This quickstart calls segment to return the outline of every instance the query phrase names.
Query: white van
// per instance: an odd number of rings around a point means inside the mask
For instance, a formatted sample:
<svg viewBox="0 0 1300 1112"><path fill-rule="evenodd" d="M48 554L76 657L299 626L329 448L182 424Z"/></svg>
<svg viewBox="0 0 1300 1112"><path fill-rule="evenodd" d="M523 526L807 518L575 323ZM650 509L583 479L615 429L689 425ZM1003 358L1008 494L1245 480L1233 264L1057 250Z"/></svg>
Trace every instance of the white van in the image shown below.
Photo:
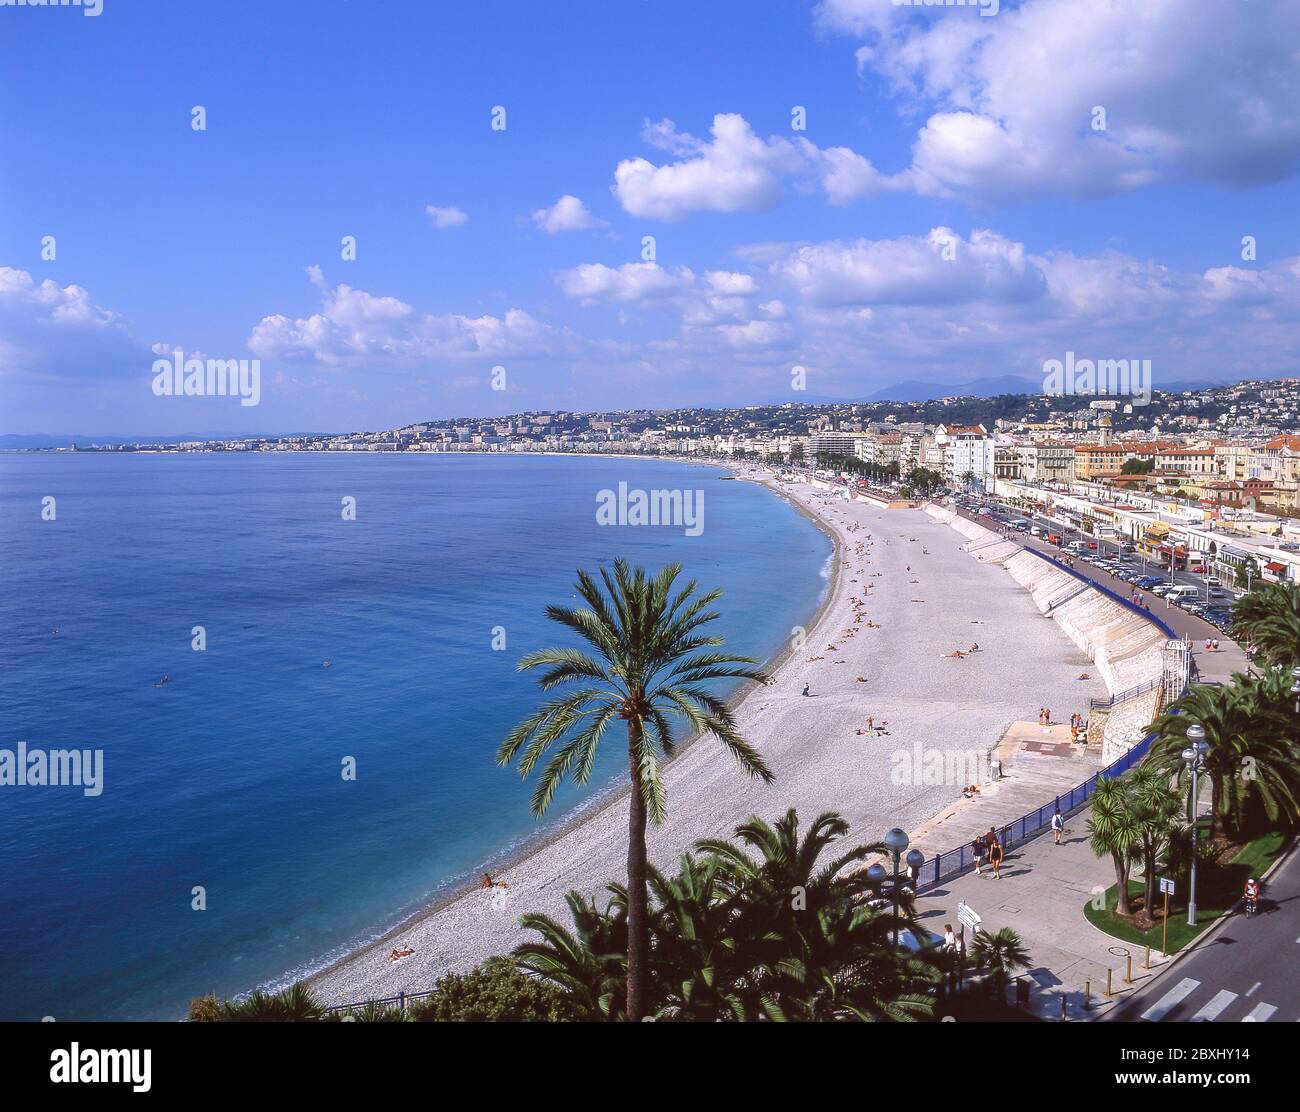
<svg viewBox="0 0 1300 1112"><path fill-rule="evenodd" d="M1195 586L1185 584L1177 586L1168 592L1164 596L1166 600L1176 602L1182 599L1190 597L1195 597L1199 595L1199 589Z"/></svg>

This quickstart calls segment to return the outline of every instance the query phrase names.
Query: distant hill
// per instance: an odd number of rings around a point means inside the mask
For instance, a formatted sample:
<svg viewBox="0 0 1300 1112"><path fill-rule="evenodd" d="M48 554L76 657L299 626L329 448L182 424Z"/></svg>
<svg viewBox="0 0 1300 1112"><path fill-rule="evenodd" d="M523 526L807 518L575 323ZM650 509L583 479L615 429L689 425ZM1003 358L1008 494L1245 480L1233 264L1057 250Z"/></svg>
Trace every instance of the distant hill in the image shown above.
<svg viewBox="0 0 1300 1112"><path fill-rule="evenodd" d="M862 400L868 402L917 402L934 400L949 396L991 397L1008 394L1034 394L1042 392L1042 383L1007 375L979 379L964 383L941 384L912 381L901 382L882 389Z"/></svg>

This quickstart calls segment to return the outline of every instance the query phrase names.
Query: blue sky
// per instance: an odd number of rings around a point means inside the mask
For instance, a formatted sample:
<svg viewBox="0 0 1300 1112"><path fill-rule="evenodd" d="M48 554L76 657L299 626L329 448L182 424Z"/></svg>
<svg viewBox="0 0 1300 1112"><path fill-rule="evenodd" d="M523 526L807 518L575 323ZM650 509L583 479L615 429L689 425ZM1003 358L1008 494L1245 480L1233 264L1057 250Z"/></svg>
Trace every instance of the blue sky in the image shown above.
<svg viewBox="0 0 1300 1112"><path fill-rule="evenodd" d="M790 367L807 366L809 394L854 398L906 379L956 383L995 374L1039 378L1043 361L1065 354L1152 358L1156 382L1294 373L1300 276L1295 177L1300 151L1297 0L1259 0L1234 19L1205 4L1028 0L983 17L977 8L911 9L880 0L778 3L702 2L226 3L107 0L97 18L73 8L0 8L0 433L155 434L374 428L437 417L549 408L590 409L793 400ZM259 358L262 400L155 397L150 366L169 347L211 358ZM357 260L340 259L342 236L357 236ZM507 391L489 388L492 367L505 366ZM207 131L191 129L192 106L206 108ZM807 130L791 129L792 107L806 108ZM489 127L495 105L507 109L505 131ZM53 235L58 257L42 259L42 237ZM1256 258L1241 257L1246 235L1256 237Z"/></svg>

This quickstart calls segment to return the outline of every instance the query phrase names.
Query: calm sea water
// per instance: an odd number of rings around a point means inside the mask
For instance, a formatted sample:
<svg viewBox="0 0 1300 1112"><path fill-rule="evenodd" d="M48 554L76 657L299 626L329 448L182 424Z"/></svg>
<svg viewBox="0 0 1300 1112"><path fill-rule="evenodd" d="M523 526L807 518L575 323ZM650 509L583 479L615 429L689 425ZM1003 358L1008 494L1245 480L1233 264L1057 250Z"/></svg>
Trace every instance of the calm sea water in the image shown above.
<svg viewBox="0 0 1300 1112"><path fill-rule="evenodd" d="M723 587L721 630L735 650L765 658L808 616L824 590L830 543L789 505L751 484L720 480L714 470L656 461L507 457L9 455L0 456L0 746L103 749L105 791L91 799L75 788L0 787L0 1019L174 1018L201 992L227 995L310 968L393 923L494 854L539 832L527 809L528 786L492 760L499 739L539 698L532 680L513 671L520 654L565 639L542 608L572 601L575 568L595 569L621 554L652 567L677 559L706 586ZM689 538L682 529L599 527L595 493L622 481L633 487L704 489L704 532ZM622 772L618 745L611 744L588 792L565 791L552 812L557 820ZM57 498L57 521L39 519L44 496ZM357 521L341 520L342 497L357 498ZM206 627L207 651L190 648L194 626ZM193 887L206 890L207 910L191 910ZM357 760L355 783L340 776L345 756ZM506 652L490 647L497 626L506 629Z"/></svg>

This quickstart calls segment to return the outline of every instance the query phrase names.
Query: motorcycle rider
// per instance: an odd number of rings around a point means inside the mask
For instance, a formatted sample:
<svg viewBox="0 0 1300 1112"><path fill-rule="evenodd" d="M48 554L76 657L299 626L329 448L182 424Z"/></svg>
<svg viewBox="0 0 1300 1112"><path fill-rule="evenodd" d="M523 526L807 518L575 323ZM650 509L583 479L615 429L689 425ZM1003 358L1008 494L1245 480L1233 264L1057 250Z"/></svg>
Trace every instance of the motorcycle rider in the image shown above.
<svg viewBox="0 0 1300 1112"><path fill-rule="evenodd" d="M1257 909L1260 887L1258 880L1252 877L1246 881L1244 888L1245 909L1248 915L1254 914Z"/></svg>

